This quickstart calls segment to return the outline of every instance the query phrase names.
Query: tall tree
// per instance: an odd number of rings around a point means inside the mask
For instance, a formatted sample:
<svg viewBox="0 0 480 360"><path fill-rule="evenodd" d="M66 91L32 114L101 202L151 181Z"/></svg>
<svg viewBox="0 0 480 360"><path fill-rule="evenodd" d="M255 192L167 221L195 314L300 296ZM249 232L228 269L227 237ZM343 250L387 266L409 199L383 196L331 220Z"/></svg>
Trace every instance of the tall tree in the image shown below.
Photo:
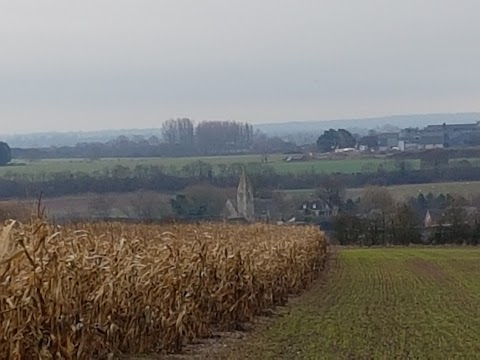
<svg viewBox="0 0 480 360"><path fill-rule="evenodd" d="M337 144L339 148L351 148L355 147L356 143L356 140L354 136L348 131L344 129L339 129L337 132L338 137L338 141Z"/></svg>
<svg viewBox="0 0 480 360"><path fill-rule="evenodd" d="M229 121L205 121L198 124L196 128L196 140L200 150L205 154L217 154L222 153L235 152L248 149L252 145L253 139L253 130L252 125Z"/></svg>
<svg viewBox="0 0 480 360"><path fill-rule="evenodd" d="M360 204L364 211L370 215L370 224L369 235L372 241L371 242L372 245L378 245L380 240L385 246L387 243L387 223L389 223L395 211L395 200L387 188L375 186L365 188L362 194Z"/></svg>
<svg viewBox="0 0 480 360"><path fill-rule="evenodd" d="M319 137L317 141L317 147L320 152L329 152L335 149L336 146L338 141L338 135L336 131L337 130L331 129L326 131L325 130L324 134Z"/></svg>
<svg viewBox="0 0 480 360"><path fill-rule="evenodd" d="M393 212L395 208L395 201L389 190L387 188L378 186L371 186L364 189L361 196L361 205L364 212L379 211L385 214Z"/></svg>
<svg viewBox="0 0 480 360"><path fill-rule="evenodd" d="M340 178L330 175L328 175L323 179L321 184L317 191L317 196L323 200L332 208L336 206L341 208L343 204L345 193L345 187Z"/></svg>
<svg viewBox="0 0 480 360"><path fill-rule="evenodd" d="M178 139L180 144L186 146L190 147L193 145L194 141L194 127L193 123L190 119L186 118L180 118L182 119L177 119Z"/></svg>
<svg viewBox="0 0 480 360"><path fill-rule="evenodd" d="M161 130L162 128L162 134L164 141L170 145L174 145L177 143L178 139L178 132L177 123L175 119L171 119L166 121L162 124Z"/></svg>
<svg viewBox="0 0 480 360"><path fill-rule="evenodd" d="M4 166L8 164L12 159L11 150L8 144L3 142L0 142L0 166Z"/></svg>
<svg viewBox="0 0 480 360"><path fill-rule="evenodd" d="M392 229L393 241L396 244L408 245L414 243L419 243L421 239L421 235L417 227L418 221L415 211L412 207L406 204L400 204L397 208L394 216L392 221L393 223Z"/></svg>
<svg viewBox="0 0 480 360"><path fill-rule="evenodd" d="M166 142L170 145L175 145L192 146L194 141L194 127L193 123L190 119L186 118L179 118L177 119L172 119L168 120L162 124L162 134L165 142Z"/></svg>

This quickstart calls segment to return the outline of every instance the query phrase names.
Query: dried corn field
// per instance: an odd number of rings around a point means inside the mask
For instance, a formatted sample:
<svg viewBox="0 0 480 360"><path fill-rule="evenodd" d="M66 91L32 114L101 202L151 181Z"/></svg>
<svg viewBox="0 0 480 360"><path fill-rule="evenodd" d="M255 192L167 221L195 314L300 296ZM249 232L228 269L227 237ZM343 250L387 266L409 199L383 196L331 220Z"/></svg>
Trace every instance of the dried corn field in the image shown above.
<svg viewBox="0 0 480 360"><path fill-rule="evenodd" d="M242 226L238 225L214 224L166 226L113 224L109 223L56 227L43 222L26 225L13 223L4 227L0 245L0 359L62 358L67 359L107 358L115 354L172 351L178 351L185 344L198 338L210 336L213 331L232 329L268 308L286 302L288 295L305 288L322 268L326 257L326 244L322 233L314 227L282 227L263 225Z"/></svg>

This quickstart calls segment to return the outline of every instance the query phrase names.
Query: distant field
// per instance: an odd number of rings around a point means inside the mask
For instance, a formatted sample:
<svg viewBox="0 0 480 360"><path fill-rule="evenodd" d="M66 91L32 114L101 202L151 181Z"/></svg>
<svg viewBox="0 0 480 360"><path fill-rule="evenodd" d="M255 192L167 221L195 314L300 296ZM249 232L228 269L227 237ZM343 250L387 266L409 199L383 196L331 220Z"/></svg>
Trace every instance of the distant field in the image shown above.
<svg viewBox="0 0 480 360"><path fill-rule="evenodd" d="M389 187L394 197L400 201L408 198L412 196L417 196L421 193L425 195L431 193L435 195L444 194L458 195L469 199L474 196L480 195L480 181L472 181L470 182L459 182L439 183L425 184L403 185ZM363 189L350 189L349 194L352 198L360 195Z"/></svg>
<svg viewBox="0 0 480 360"><path fill-rule="evenodd" d="M112 158L95 160L73 159L66 159L44 160L32 162L23 162L19 160L13 163L16 165L0 168L0 176L5 176L9 174L49 174L59 172L74 172L78 171L88 173L100 172L106 169L111 169L117 165L121 165L132 169L139 165L153 165L164 166L167 172L171 172L195 161L201 160L214 166L214 170L218 170L218 165L231 165L236 163L245 164L261 164L261 155L241 155L235 156L190 157L176 158ZM395 161L381 158L366 158L331 160L316 160L300 162L287 162L283 160L287 155L277 154L268 156L268 162L278 173L299 173L312 172L319 173L323 172L328 173L340 172L344 173L365 172L375 171L381 166L389 171L395 168ZM419 162L415 160L408 161L414 169L419 167Z"/></svg>
<svg viewBox="0 0 480 360"><path fill-rule="evenodd" d="M400 201L401 201L413 196L417 196L421 193L425 195L431 192L433 195L444 194L460 195L468 199L474 196L480 195L480 181L472 181L470 182L452 182L438 183L422 184L400 185L387 187L395 198ZM315 189L299 189L297 190L284 190L283 192L299 197L306 198L315 194ZM346 194L346 198L355 198L361 195L363 188L353 188L351 189L347 189Z"/></svg>
<svg viewBox="0 0 480 360"><path fill-rule="evenodd" d="M151 206L152 200L155 205L151 210L153 216L161 216L170 215L171 209L169 202L173 195L163 193L151 192L138 193L109 193L100 195L88 193L77 195L48 198L43 198L42 205L45 208L47 217L54 219L68 217L88 217L96 214L94 212L99 206L100 199L105 199L108 203L108 215L103 216L121 217L136 216L135 209L130 209L143 201L148 200L146 207ZM0 200L0 208L13 204L18 204L23 206L30 211L36 211L37 199L22 200Z"/></svg>
<svg viewBox="0 0 480 360"><path fill-rule="evenodd" d="M282 317L276 320L269 328L254 335L250 340L231 351L225 358L274 359L478 359L480 355L480 248L394 248L390 249L353 249L340 251L337 265L333 265L325 285L306 294Z"/></svg>

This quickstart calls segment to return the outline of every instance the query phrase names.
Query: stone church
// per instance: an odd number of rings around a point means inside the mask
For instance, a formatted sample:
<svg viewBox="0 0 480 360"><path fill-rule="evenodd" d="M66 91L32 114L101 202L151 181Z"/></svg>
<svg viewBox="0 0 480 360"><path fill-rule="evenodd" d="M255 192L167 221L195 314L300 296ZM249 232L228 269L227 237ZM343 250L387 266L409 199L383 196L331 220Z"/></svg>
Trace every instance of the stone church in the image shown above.
<svg viewBox="0 0 480 360"><path fill-rule="evenodd" d="M248 222L252 222L255 220L254 201L254 194L252 186L250 182L246 173L245 169L243 169L238 186L237 191L236 207L230 199L228 199L225 205L225 210L226 216L228 220L245 220Z"/></svg>

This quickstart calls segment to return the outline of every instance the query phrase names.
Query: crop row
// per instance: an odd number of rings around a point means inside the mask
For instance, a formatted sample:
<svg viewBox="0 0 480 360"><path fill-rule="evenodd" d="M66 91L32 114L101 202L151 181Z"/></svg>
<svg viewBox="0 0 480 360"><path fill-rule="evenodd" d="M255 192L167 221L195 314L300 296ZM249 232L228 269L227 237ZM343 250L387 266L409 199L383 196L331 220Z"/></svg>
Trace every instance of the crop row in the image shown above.
<svg viewBox="0 0 480 360"><path fill-rule="evenodd" d="M285 303L289 295L306 287L323 267L326 254L326 244L323 234L314 227L280 227L260 224L247 226L222 224L182 225L157 226L102 223L60 227L41 222L26 225L15 223L5 226L0 243L0 359L55 358L73 359L102 358L111 354L159 351L177 351L194 339L211 336L214 331L233 329L273 306Z"/></svg>

